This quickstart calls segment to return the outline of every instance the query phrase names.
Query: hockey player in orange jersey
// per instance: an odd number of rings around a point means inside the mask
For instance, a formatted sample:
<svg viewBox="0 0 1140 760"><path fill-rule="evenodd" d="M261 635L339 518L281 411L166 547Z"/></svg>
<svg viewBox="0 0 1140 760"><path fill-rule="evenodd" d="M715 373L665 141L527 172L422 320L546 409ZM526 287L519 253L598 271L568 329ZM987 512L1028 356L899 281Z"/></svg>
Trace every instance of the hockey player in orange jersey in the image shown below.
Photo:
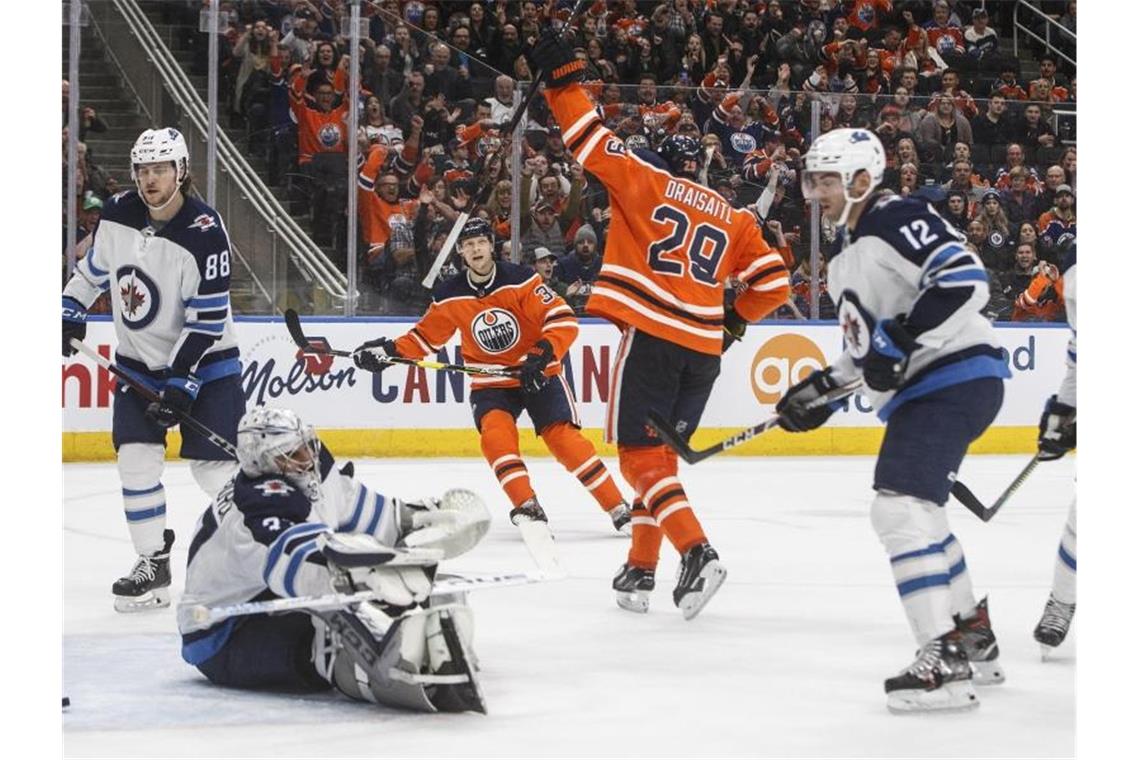
<svg viewBox="0 0 1140 760"><path fill-rule="evenodd" d="M582 84L584 63L576 59L572 47L548 31L531 51L535 66L547 73L545 96L572 156L607 187L612 215L602 268L585 309L614 323L623 333L611 377L605 437L617 442L622 473L640 499L633 509L633 541L627 561L613 579L619 607L647 612L663 532L682 557L673 599L687 620L696 615L721 585L726 573L696 517L677 474L677 457L645 422L650 410L671 421L686 438L696 429L719 371L721 352L742 336L747 323L765 316L787 299L790 278L780 255L766 245L751 213L735 209L718 194L695 182L700 151L692 137L670 136L660 150L671 171L665 171L626 150L622 142L604 125ZM733 274L747 287L731 309L723 309L724 283Z"/></svg>
<svg viewBox="0 0 1140 760"><path fill-rule="evenodd" d="M588 491L610 517L616 530L629 535L630 509L592 444L582 436L574 395L562 374L561 360L578 334L578 324L571 308L532 269L492 259L492 231L487 221L475 216L466 223L456 242L467 269L435 287L432 306L412 329L396 339L382 338L366 342L353 353L356 365L376 373L385 367L384 357L424 358L442 348L458 329L461 333L461 354L467 366L520 368L517 377L471 376L471 404L484 456L514 507L510 513L511 523L548 520L538 501L520 452L516 421L524 408L551 453Z"/></svg>

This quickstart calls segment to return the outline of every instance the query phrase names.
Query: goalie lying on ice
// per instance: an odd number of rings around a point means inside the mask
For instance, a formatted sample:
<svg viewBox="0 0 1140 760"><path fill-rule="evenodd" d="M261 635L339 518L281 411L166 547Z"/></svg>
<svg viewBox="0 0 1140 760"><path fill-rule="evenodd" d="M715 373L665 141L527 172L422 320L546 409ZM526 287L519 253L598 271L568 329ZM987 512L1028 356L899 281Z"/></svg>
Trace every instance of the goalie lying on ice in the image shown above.
<svg viewBox="0 0 1140 760"><path fill-rule="evenodd" d="M439 497L410 503L374 492L353 478L350 464L337 471L332 455L293 411L259 406L243 416L237 431L240 472L222 489L199 520L189 551L185 592L177 610L183 658L220 686L300 692L336 689L353 698L421 711L485 711L471 652L472 618L463 594L431 595L437 562L467 552L486 534L490 518L483 500L469 490L451 489ZM232 617L213 624L198 622L193 610L256 600L328 594L330 590L347 594L370 589L380 601L354 604L330 611Z"/></svg>

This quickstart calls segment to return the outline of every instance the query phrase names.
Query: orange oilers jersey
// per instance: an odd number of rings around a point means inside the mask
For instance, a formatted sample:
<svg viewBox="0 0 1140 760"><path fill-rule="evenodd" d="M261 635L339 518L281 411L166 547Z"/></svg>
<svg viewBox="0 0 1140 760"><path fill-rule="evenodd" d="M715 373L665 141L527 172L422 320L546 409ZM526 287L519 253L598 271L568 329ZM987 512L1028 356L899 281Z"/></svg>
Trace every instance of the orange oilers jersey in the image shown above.
<svg viewBox="0 0 1140 760"><path fill-rule="evenodd" d="M555 356L546 368L545 374L551 378L562 373L561 360L578 334L578 323L573 311L531 268L499 261L491 281L479 287L472 285L465 271L441 283L433 290L433 302L418 323L407 333L394 341L401 356L417 358L433 355L448 342L457 330L461 333L461 354L465 365L491 368L517 366L523 362L529 350L541 339L549 340ZM520 387L517 378L471 375L472 390L489 387L505 388Z"/></svg>
<svg viewBox="0 0 1140 760"><path fill-rule="evenodd" d="M289 94L292 117L298 126L298 163L308 164L316 153L347 153L347 124L350 101L346 99L342 100L341 104L326 113L308 105L303 94L304 78L298 73L293 79Z"/></svg>
<svg viewBox="0 0 1140 760"><path fill-rule="evenodd" d="M584 89L575 83L561 88L548 88L544 94L563 133L564 142L576 160L601 181L609 192L612 215L601 269L587 304L587 311L623 327L630 326L698 352L717 355L722 352L724 283L733 274L748 288L736 301L736 312L750 321L762 318L787 300L790 277L781 257L764 242L754 216L747 211L735 209L717 193L693 181L676 177L627 152L622 143L601 121Z"/></svg>
<svg viewBox="0 0 1140 760"><path fill-rule="evenodd" d="M402 221L412 226L418 209L417 201L409 200L390 203L379 197L375 191L376 182L393 149L375 144L370 150L367 158L361 166L357 178L357 193L362 235L369 247L367 255L369 262L381 252L391 233L391 222ZM406 145L395 157L395 170L401 176L405 176L412 169L419 150L415 145Z"/></svg>

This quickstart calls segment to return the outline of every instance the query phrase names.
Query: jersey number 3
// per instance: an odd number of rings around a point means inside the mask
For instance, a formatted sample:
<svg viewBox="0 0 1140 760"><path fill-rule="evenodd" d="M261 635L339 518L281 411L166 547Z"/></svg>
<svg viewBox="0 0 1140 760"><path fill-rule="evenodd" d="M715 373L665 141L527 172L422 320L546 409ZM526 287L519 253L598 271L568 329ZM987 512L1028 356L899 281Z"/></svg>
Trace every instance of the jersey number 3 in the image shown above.
<svg viewBox="0 0 1140 760"><path fill-rule="evenodd" d="M649 266L656 272L672 276L683 276L685 268L684 262L664 256L684 248L684 254L688 261L688 269L695 280L708 285L719 286L716 271L727 246L728 236L723 230L707 223L697 225L690 239L689 232L691 221L685 213L673 206L661 205L655 208L651 218L656 222L673 225L672 233L649 246Z"/></svg>

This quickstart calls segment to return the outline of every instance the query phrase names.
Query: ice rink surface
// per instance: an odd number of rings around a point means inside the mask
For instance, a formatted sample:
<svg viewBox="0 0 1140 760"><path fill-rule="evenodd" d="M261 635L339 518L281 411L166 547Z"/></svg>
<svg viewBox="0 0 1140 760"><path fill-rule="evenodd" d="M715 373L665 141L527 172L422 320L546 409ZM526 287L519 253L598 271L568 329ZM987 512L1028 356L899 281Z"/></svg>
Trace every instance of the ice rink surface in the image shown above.
<svg viewBox="0 0 1140 760"><path fill-rule="evenodd" d="M642 617L615 606L609 581L628 548L584 490L552 460L531 460L530 471L571 577L559 582L476 592L470 596L489 715L414 715L328 696L300 698L217 689L180 659L173 609L133 615L114 613L109 588L134 560L123 515L117 474L112 464L65 465L64 688L73 705L62 714L66 757L591 757L1070 757L1074 755L1076 625L1066 644L1044 664L1031 634L1047 597L1056 549L1073 489L1073 459L1042 465L992 523L984 524L951 501L950 521L963 546L979 598L987 594L1007 676L1005 685L978 688L981 707L965 714L894 716L886 711L881 681L910 663L914 649L884 554L868 518L873 458L754 458L721 457L681 470L682 481L729 574L724 587L696 619L686 622L670 601L677 555L665 541L651 611ZM495 515L490 534L474 551L443 565L446 571L518 571L532 566L516 530L506 519L509 506L484 462L475 460L357 460L357 475L384 493L411 498L462 485L483 494ZM179 597L193 524L206 505L185 464L172 463L165 474L169 525L178 533L173 553L174 599ZM985 502L991 502L1027 460L1027 456L969 457L960 476Z"/></svg>

